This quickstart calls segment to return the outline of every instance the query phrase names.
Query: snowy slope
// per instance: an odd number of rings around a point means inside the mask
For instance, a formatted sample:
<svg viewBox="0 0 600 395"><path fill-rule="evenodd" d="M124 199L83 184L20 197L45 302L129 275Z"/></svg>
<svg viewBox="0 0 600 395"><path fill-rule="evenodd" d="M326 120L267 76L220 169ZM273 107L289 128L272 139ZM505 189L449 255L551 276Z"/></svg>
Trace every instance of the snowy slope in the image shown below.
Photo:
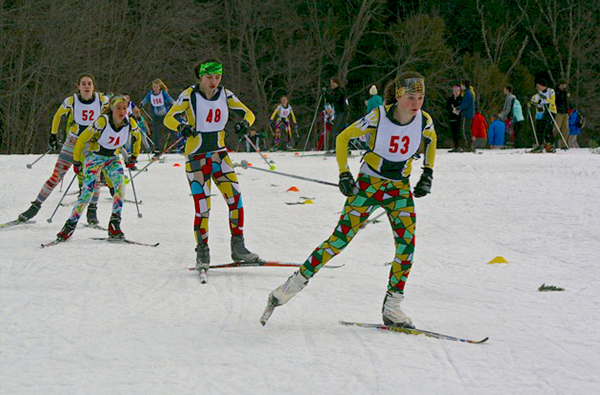
<svg viewBox="0 0 600 395"><path fill-rule="evenodd" d="M193 205L182 166L183 158L174 154L134 179L144 218L137 218L135 204L125 204L122 227L128 239L161 243L157 248L110 244L90 238L104 236L103 232L79 226L70 242L42 250L39 244L54 239L73 206L60 208L51 224L46 222L61 196L57 187L31 225L0 230L1 350L0 392L4 394L426 394L591 394L600 392L600 301L598 256L600 252L600 157L585 150L535 155L509 150L472 155L438 151L432 194L417 201L418 221L416 258L406 289L405 309L418 327L472 339L491 337L487 344L474 345L338 325L339 320L378 322L394 243L386 221L366 227L333 263L346 264L342 269L322 270L296 298L276 310L265 328L258 323L269 292L294 272L292 268L253 268L211 271L208 284L201 286L195 274L185 269L194 262ZM246 245L266 259L301 262L334 228L345 198L334 187L238 168L246 215ZM37 156L0 156L0 222L12 220L33 200L53 167L56 156L45 157L30 170L26 168ZM338 182L335 158L277 153L269 155L279 171ZM226 204L214 187L210 240L213 263L230 261ZM109 192L103 188L98 217L105 226L110 212ZM246 158L256 166L267 167L255 153L231 153L234 163ZM564 287L565 292L538 292L541 283ZM486 264L495 256L504 256L510 264ZM312 198L313 205L288 205L304 197ZM355 175L360 162L355 157L351 163ZM285 192L295 185L301 192Z"/></svg>

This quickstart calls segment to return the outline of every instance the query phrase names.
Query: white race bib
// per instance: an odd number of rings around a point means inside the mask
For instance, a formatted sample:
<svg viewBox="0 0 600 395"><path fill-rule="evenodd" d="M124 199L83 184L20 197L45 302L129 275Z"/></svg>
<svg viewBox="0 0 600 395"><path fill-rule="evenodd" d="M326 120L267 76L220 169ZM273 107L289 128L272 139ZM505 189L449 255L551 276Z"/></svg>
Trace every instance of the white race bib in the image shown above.
<svg viewBox="0 0 600 395"><path fill-rule="evenodd" d="M411 123L401 126L394 123L386 116L386 112L384 107L380 105L379 110L380 115L379 119L373 152L386 160L393 162L402 162L407 160L413 156L418 150L422 139L422 129L423 117L420 109L417 113Z"/></svg>
<svg viewBox="0 0 600 395"><path fill-rule="evenodd" d="M110 123L107 115L103 115L106 119L106 125L102 132L100 137L97 141L99 145L107 149L111 150L115 150L125 145L129 137L130 130L131 126L129 124L121 128L118 132L113 129Z"/></svg>
<svg viewBox="0 0 600 395"><path fill-rule="evenodd" d="M150 95L150 101L152 106L155 107L160 107L164 106L164 97L162 93L162 92L158 95L154 95L152 92Z"/></svg>
<svg viewBox="0 0 600 395"><path fill-rule="evenodd" d="M77 94L73 95L74 100L73 103L73 118L76 124L83 126L88 126L92 124L100 115L101 111L101 103L98 94L94 92L94 99L92 103L86 104L81 102Z"/></svg>
<svg viewBox="0 0 600 395"><path fill-rule="evenodd" d="M196 130L199 132L212 132L224 130L229 116L229 113L226 94L224 89L222 89L219 94L218 98L215 100L207 100L197 92L193 92L192 94L196 95L196 107L195 111L196 123Z"/></svg>

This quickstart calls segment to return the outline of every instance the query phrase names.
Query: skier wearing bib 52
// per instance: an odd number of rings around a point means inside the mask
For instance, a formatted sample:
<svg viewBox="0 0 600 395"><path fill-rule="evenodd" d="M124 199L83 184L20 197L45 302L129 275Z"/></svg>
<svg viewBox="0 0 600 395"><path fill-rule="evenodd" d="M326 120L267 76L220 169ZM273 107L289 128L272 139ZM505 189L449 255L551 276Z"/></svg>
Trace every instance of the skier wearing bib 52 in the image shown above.
<svg viewBox="0 0 600 395"><path fill-rule="evenodd" d="M57 239L64 241L71 237L83 210L90 200L93 191L100 178L100 173L103 172L114 188L112 214L109 222L108 233L109 238L116 239L124 239L124 235L120 228L124 189L123 166L119 157L119 150L128 141L130 134L133 141L133 151L126 165L129 169L134 166L140 151L141 137L136 121L132 118L127 118L128 99L122 95L116 95L110 99L109 108L91 125L84 130L78 138L73 153L73 165L76 173L83 172L83 184L82 191L72 212L61 231L57 235ZM89 153L85 158L83 168L79 159L85 146L89 141Z"/></svg>
<svg viewBox="0 0 600 395"><path fill-rule="evenodd" d="M210 255L208 242L211 184L212 179L226 200L229 211L229 223L231 234L231 256L234 261L258 261L258 255L249 251L245 246L243 236L244 214L240 187L230 158L226 150L225 139L225 127L228 120L230 110L239 111L244 114L244 119L235 125L235 132L243 136L255 120L255 116L232 92L220 85L223 71L222 63L214 60L208 60L198 64L193 70L198 83L183 91L166 116L164 122L169 129L178 131L187 139L185 147L186 163L186 173L193 197L195 208L194 231L196 242L196 270L206 272L210 265ZM186 113L187 123L180 123L175 116L181 113Z"/></svg>
<svg viewBox="0 0 600 395"><path fill-rule="evenodd" d="M374 109L367 115L346 128L336 139L336 155L340 173L339 189L347 198L342 214L331 236L314 250L298 271L269 295L269 306L283 305L306 286L309 280L332 258L341 252L349 243L372 212L380 207L385 210L393 231L396 249L390 272L382 311L384 324L413 328L411 319L401 309L405 284L411 269L415 243L414 239L416 218L413 197L422 197L430 193L436 146L436 136L431 116L421 109L425 94L424 78L417 72L405 72L388 84L385 93L385 104ZM369 150L363 155L361 168L356 183L347 165L347 152L349 139L368 134ZM414 155L420 152L424 153L424 172L412 193L409 181ZM263 318L267 316L268 307Z"/></svg>
<svg viewBox="0 0 600 395"><path fill-rule="evenodd" d="M34 217L40 209L43 203L62 179L71 166L73 159L73 150L79 134L88 126L92 124L100 115L102 107L108 103L108 97L95 91L96 84L93 75L83 74L78 77L77 84L78 93L67 97L56 112L53 119L48 148L54 151L58 148L58 132L62 115L68 115L67 126L67 135L60 152L52 174L42 187L36 199L27 210L19 215L19 220L24 222ZM87 219L89 224L94 225L98 223L96 211L99 196L100 182L95 189L91 204L89 205ZM79 179L81 185L82 179Z"/></svg>

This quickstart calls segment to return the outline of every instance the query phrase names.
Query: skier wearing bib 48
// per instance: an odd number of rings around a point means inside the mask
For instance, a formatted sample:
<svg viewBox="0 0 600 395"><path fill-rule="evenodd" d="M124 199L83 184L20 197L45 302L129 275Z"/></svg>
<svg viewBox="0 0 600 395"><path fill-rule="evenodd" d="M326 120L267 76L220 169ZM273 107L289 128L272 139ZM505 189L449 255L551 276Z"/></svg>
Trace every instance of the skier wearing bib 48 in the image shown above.
<svg viewBox="0 0 600 395"><path fill-rule="evenodd" d="M225 142L225 127L228 120L230 110L239 111L244 114L244 119L235 125L235 132L243 136L255 120L255 116L232 92L220 85L223 71L222 63L214 60L208 60L200 63L193 70L198 82L182 92L166 116L164 123L169 129L178 131L187 139L185 147L186 163L186 173L195 205L194 233L196 241L196 268L201 274L206 272L210 265L210 253L208 244L211 185L212 179L228 203L229 215L229 225L231 233L231 256L234 261L258 261L258 255L249 251L245 246L243 234L244 212L240 187L230 158L227 152ZM188 123L182 123L174 116L184 112Z"/></svg>
<svg viewBox="0 0 600 395"><path fill-rule="evenodd" d="M79 92L66 98L54 115L48 146L49 149L55 151L58 147L58 133L61 117L68 114L67 127L67 137L61 148L58 158L51 176L44 184L35 200L27 210L19 215L19 220L25 222L37 215L43 203L62 179L73 163L73 150L79 134L99 117L102 109L108 102L108 97L95 91L96 84L93 75L83 74L78 77L77 86ZM96 209L99 196L100 182L95 188L91 204L88 209L88 224L97 225ZM78 178L81 186L82 179Z"/></svg>
<svg viewBox="0 0 600 395"><path fill-rule="evenodd" d="M384 324L413 328L412 321L401 309L405 285L411 269L415 243L415 226L416 218L413 197L422 197L430 193L437 140L431 116L421 109L425 94L424 78L417 72L406 72L388 83L385 94L385 103L345 129L336 139L336 156L340 173L339 189L347 198L339 221L330 237L313 251L301 267L282 285L271 292L269 302L261 321L264 325L274 307L283 305L306 286L311 278L332 258L338 254L348 245L372 212L380 207L385 210L393 232L396 249L389 276L386 294L383 303L382 313ZM349 139L368 135L369 148L362 158L362 165L356 183L347 165L347 155ZM412 192L409 181L414 154L423 153L424 165L422 176Z"/></svg>
<svg viewBox="0 0 600 395"><path fill-rule="evenodd" d="M127 118L128 99L122 95L117 95L110 98L109 106L97 120L83 131L77 140L73 153L73 165L76 173L83 172L83 184L82 191L72 212L61 231L57 235L57 240L65 241L73 234L82 212L90 200L95 187L99 182L101 171L114 187L112 214L109 222L108 231L109 239L124 239L124 235L120 228L121 214L123 204L124 184L123 166L119 157L119 150L127 141L130 136L134 142L132 153L126 165L129 169L134 166L140 151L141 137L136 121L132 118ZM85 146L89 141L89 152L85 159L83 167L79 159Z"/></svg>

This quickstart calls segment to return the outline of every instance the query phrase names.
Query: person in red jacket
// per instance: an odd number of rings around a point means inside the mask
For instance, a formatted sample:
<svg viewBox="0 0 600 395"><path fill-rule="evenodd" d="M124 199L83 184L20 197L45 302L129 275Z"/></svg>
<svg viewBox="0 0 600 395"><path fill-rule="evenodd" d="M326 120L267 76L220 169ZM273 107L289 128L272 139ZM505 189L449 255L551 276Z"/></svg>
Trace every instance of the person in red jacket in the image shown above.
<svg viewBox="0 0 600 395"><path fill-rule="evenodd" d="M487 131L489 127L488 123L485 117L478 111L477 111L474 116L472 124L472 137L475 148L485 148L487 141Z"/></svg>

